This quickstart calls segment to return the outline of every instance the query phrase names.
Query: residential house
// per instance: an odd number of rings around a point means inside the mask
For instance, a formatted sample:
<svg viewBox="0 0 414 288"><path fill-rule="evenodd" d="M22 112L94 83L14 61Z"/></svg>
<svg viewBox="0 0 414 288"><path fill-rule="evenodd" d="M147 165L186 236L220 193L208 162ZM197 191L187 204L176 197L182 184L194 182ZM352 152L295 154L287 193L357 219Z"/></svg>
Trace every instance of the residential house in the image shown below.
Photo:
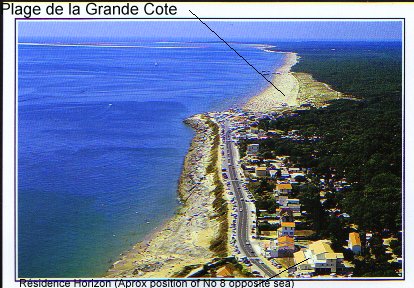
<svg viewBox="0 0 414 288"><path fill-rule="evenodd" d="M301 204L299 204L289 203L288 201L287 206L287 207L291 209L294 213L300 213L301 211ZM290 200L289 198L288 200Z"/></svg>
<svg viewBox="0 0 414 288"><path fill-rule="evenodd" d="M251 126L250 129L250 133L254 134L258 134L259 133L259 129L258 126Z"/></svg>
<svg viewBox="0 0 414 288"><path fill-rule="evenodd" d="M293 253L295 249L294 240L292 237L284 236L280 237L278 237L277 240L266 240L260 241L261 254L268 258L291 257L292 257Z"/></svg>
<svg viewBox="0 0 414 288"><path fill-rule="evenodd" d="M278 203L283 207L287 206L288 202L288 196L286 195L282 195L278 196Z"/></svg>
<svg viewBox="0 0 414 288"><path fill-rule="evenodd" d="M281 174L280 178L284 179L288 179L292 177L291 176L289 172L287 170L283 169L281 170Z"/></svg>
<svg viewBox="0 0 414 288"><path fill-rule="evenodd" d="M300 204L300 200L296 198L292 198L288 199L288 204L294 204L299 205Z"/></svg>
<svg viewBox="0 0 414 288"><path fill-rule="evenodd" d="M256 167L255 169L255 173L257 177L266 177L267 175L267 168L265 167Z"/></svg>
<svg viewBox="0 0 414 288"><path fill-rule="evenodd" d="M278 234L277 232L278 237L287 236L293 237L294 236L295 228L295 223L293 222L282 222L281 225L281 227L277 230Z"/></svg>
<svg viewBox="0 0 414 288"><path fill-rule="evenodd" d="M291 193L292 191L292 185L289 183L280 183L276 185L276 187L275 191L277 195L287 195Z"/></svg>
<svg viewBox="0 0 414 288"><path fill-rule="evenodd" d="M296 270L298 273L299 274L312 274L316 271L312 268L312 264L310 259L307 259L303 250L300 250L300 251L293 253L294 261L294 262L296 265Z"/></svg>
<svg viewBox="0 0 414 288"><path fill-rule="evenodd" d="M359 233L355 232L351 232L350 234L349 232L348 248L353 251L354 254L360 254L361 252L361 242Z"/></svg>
<svg viewBox="0 0 414 288"><path fill-rule="evenodd" d="M267 172L269 172L269 176L272 178L277 178L278 170L274 169L271 169Z"/></svg>
<svg viewBox="0 0 414 288"><path fill-rule="evenodd" d="M303 255L300 253L299 254L295 253L294 258L295 264L296 264L305 259L309 259L305 262L311 265L303 265L304 269L305 267L308 274L309 270L313 270L317 274L325 274L336 273L341 272L346 270L346 266L344 264L344 257L342 253L335 253L332 249L328 240L319 240L310 244L308 249L303 250L299 252L303 252ZM300 273L301 265L298 265L297 271Z"/></svg>
<svg viewBox="0 0 414 288"><path fill-rule="evenodd" d="M261 254L267 258L276 258L278 257L278 253L275 240L262 240L259 245L260 245L261 250Z"/></svg>
<svg viewBox="0 0 414 288"><path fill-rule="evenodd" d="M257 155L259 151L259 144L249 144L247 147L247 155Z"/></svg>
<svg viewBox="0 0 414 288"><path fill-rule="evenodd" d="M290 257L292 256L295 249L294 240L292 237L286 236L282 236L277 239L277 244L278 256L276 257Z"/></svg>

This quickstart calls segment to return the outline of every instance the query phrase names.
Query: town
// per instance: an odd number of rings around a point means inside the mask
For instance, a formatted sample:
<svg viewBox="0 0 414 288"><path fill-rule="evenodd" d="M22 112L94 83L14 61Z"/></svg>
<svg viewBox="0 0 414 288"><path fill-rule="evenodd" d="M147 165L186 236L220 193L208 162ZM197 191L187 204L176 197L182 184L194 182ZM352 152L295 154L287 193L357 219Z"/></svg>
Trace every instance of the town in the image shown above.
<svg viewBox="0 0 414 288"><path fill-rule="evenodd" d="M275 138L294 142L317 142L321 138L317 135L302 135L300 130L291 130L287 131L264 129L263 121L274 121L283 117L295 117L297 112L269 113L248 112L243 110L232 110L218 113L207 113L220 125L221 141L222 174L226 187L226 196L231 209L231 244L233 248L233 255L257 277L270 277L279 273L279 278L290 277L301 278L324 277L354 277L355 262L378 250L385 252L388 261L400 276L402 272L401 268L402 260L398 247L401 240L401 231L396 235L384 231L383 235L376 234L372 231L361 231L347 212L340 209L335 201L335 196L345 192L353 185L331 168L331 176L320 175L307 167L300 167L292 155L277 155L269 151L269 141ZM316 229L318 217L323 218L329 223L327 228ZM231 273L223 267L219 272L226 271L221 277L231 277ZM332 235L325 231L342 234Z"/></svg>

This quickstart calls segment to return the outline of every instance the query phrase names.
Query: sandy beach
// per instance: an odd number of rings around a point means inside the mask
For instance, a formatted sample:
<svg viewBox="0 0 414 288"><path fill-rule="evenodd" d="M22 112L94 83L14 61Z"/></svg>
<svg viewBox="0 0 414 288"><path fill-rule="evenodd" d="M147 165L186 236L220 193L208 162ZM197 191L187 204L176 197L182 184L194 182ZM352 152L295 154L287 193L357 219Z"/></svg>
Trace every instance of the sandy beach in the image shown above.
<svg viewBox="0 0 414 288"><path fill-rule="evenodd" d="M185 160L179 187L179 195L183 204L172 219L166 222L164 226L158 229L146 240L135 245L131 250L124 253L121 259L114 263L107 273L106 277L114 277L165 278L172 277L182 271L184 267L191 265L202 265L215 257L209 247L211 242L218 233L219 225L218 221L214 218L215 214L213 207L214 196L212 192L215 187L212 173L207 173L206 169L210 162L213 140L213 132L206 123L208 117L201 115L196 115L186 120L187 124L191 126L196 132Z"/></svg>
<svg viewBox="0 0 414 288"><path fill-rule="evenodd" d="M285 94L285 96L270 85L258 94L250 99L243 108L248 111L257 112L265 112L280 111L297 108L303 105L311 105L318 108L327 104L327 101L342 98L354 99L353 98L331 88L328 84L320 82L314 79L311 74L300 72L291 72L291 67L297 63L299 58L296 53L288 52L286 55L284 64L275 73L272 83Z"/></svg>
<svg viewBox="0 0 414 288"><path fill-rule="evenodd" d="M299 85L298 81L290 71L291 67L297 63L298 57L296 53L285 53L285 60L283 65L277 70L272 82L275 86L287 96L285 96L270 85L257 95L251 98L242 109L255 112L266 112L275 110L287 105L292 107L298 106L298 101Z"/></svg>

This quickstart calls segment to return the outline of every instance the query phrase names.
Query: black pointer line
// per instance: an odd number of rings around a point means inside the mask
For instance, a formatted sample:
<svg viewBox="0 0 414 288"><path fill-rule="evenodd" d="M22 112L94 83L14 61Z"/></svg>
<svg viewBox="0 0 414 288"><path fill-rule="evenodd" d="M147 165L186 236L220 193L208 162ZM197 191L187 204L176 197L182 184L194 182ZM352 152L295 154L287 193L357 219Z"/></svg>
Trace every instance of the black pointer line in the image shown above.
<svg viewBox="0 0 414 288"><path fill-rule="evenodd" d="M286 95L280 90L270 81L261 73L251 64L240 54L232 47L222 38L214 31L204 22L196 15L190 10L188 11L192 14L203 24L213 33L221 40L231 49L241 58L250 66L259 74L269 83L278 91L284 96L286 97Z"/></svg>
<svg viewBox="0 0 414 288"><path fill-rule="evenodd" d="M265 280L261 280L263 281L261 282L260 283L256 285L256 287L261 285L263 282L268 281L275 277L276 277L282 273L302 263L310 259L311 258L308 258L304 260L297 263L298 264L293 265L282 271L277 274L276 274Z"/></svg>

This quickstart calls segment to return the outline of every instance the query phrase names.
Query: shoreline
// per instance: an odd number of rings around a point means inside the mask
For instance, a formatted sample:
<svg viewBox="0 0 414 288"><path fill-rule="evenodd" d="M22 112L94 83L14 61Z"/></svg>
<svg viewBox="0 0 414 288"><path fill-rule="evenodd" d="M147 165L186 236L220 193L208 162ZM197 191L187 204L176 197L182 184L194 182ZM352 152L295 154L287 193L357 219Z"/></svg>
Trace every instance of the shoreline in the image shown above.
<svg viewBox="0 0 414 288"><path fill-rule="evenodd" d="M214 182L214 173L205 173L209 163L209 158L213 148L211 136L212 132L207 123L211 118L204 115L194 115L184 120L196 133L192 140L183 164L177 191L181 203L174 216L166 220L158 227L145 236L143 240L134 245L131 249L120 254L120 258L109 268L104 277L109 278L131 277L154 278L161 278L174 277L190 266L202 265L210 261L217 256L210 250L210 242L215 241L214 236L218 235L220 228L220 222L214 219L215 214L213 202L216 198L213 191L215 187ZM281 75L289 75L291 67L297 63L297 54L292 52L286 52L286 57L283 65L274 72L283 74L275 74L273 82ZM196 207L202 207L205 200L210 200L209 207L202 213L192 213L191 218L199 227L184 227L184 223L188 222L190 212ZM249 110L249 104L266 101L263 96L267 97L266 91L270 89L269 87L257 95L250 98L243 109ZM183 242L187 234L187 245L185 254L177 251ZM221 154L219 153L215 165L221 165ZM201 243L192 241L197 238L206 238ZM210 222L208 230L202 225ZM207 195L202 196L202 190L207 190ZM227 249L231 248L230 243L226 243ZM199 200L194 202L189 201L193 199ZM182 233L172 233L180 230ZM206 213L209 217L206 222ZM194 183L198 183L196 189ZM227 213L226 218L230 220Z"/></svg>
<svg viewBox="0 0 414 288"><path fill-rule="evenodd" d="M245 111L266 113L271 112L283 112L287 110L292 110L300 108L306 109L310 107L318 108L327 106L331 100L337 100L342 98L356 100L358 99L335 90L329 85L325 83L317 81L311 74L303 72L291 72L291 68L298 63L300 57L294 52L274 52L277 53L284 53L286 56L284 63L280 68L276 70L275 75L271 82L284 93L283 94L276 90L273 86L269 86L256 95L249 99L247 103L242 107Z"/></svg>
<svg viewBox="0 0 414 288"><path fill-rule="evenodd" d="M288 106L293 107L298 106L297 96L299 91L299 84L297 80L290 71L292 66L294 66L298 61L299 58L296 52L276 52L285 54L284 64L273 73L275 75L271 81L279 89L286 95L286 97L272 86L268 86L258 94L250 98L243 107L244 110L254 112L266 112L280 109Z"/></svg>
<svg viewBox="0 0 414 288"><path fill-rule="evenodd" d="M220 172L217 179L216 171L208 171L214 166L221 166L221 154L217 151L217 158L212 157L214 140L213 129L209 126L208 121L212 121L212 117L202 114L198 114L185 119L185 123L194 129L196 133L186 154L179 181L177 192L182 204L177 210L174 216L155 229L131 249L121 254L121 259L115 262L104 276L110 278L131 277L154 278L185 277L190 271L202 266L217 256L212 250L212 243L217 242L221 225L214 207L215 193L218 187L217 181L223 182ZM300 57L295 52L276 52L286 54L283 65L275 71L272 81L286 96L276 90L270 85L258 94L250 98L244 105L242 109L246 111L263 113L277 111L281 112L293 108L297 108L304 103L316 103L320 107L328 99L322 98L328 95L326 91L338 97L339 93L325 84L314 80L310 74L291 72L291 67L295 65ZM304 96L304 90L309 83L312 89L321 86L320 96L323 101L319 103L315 101L314 94ZM228 207L227 199L223 194L223 199L227 204L222 204ZM227 240L227 251L231 245ZM230 221L228 212L226 218ZM210 163L213 158L215 163ZM183 276L183 270L187 272Z"/></svg>
<svg viewBox="0 0 414 288"><path fill-rule="evenodd" d="M207 123L210 119L204 115L194 115L183 122L192 127L196 132L185 158L178 186L178 194L183 204L177 209L176 214L150 233L141 241L136 244L128 251L121 254L121 258L113 264L104 277L111 278L129 277L160 278L174 277L189 266L201 266L216 256L209 248L218 233L220 224L215 218L216 214L213 204L215 197L213 192L216 187L214 183L214 174L206 171L209 166L214 138L213 132Z"/></svg>

